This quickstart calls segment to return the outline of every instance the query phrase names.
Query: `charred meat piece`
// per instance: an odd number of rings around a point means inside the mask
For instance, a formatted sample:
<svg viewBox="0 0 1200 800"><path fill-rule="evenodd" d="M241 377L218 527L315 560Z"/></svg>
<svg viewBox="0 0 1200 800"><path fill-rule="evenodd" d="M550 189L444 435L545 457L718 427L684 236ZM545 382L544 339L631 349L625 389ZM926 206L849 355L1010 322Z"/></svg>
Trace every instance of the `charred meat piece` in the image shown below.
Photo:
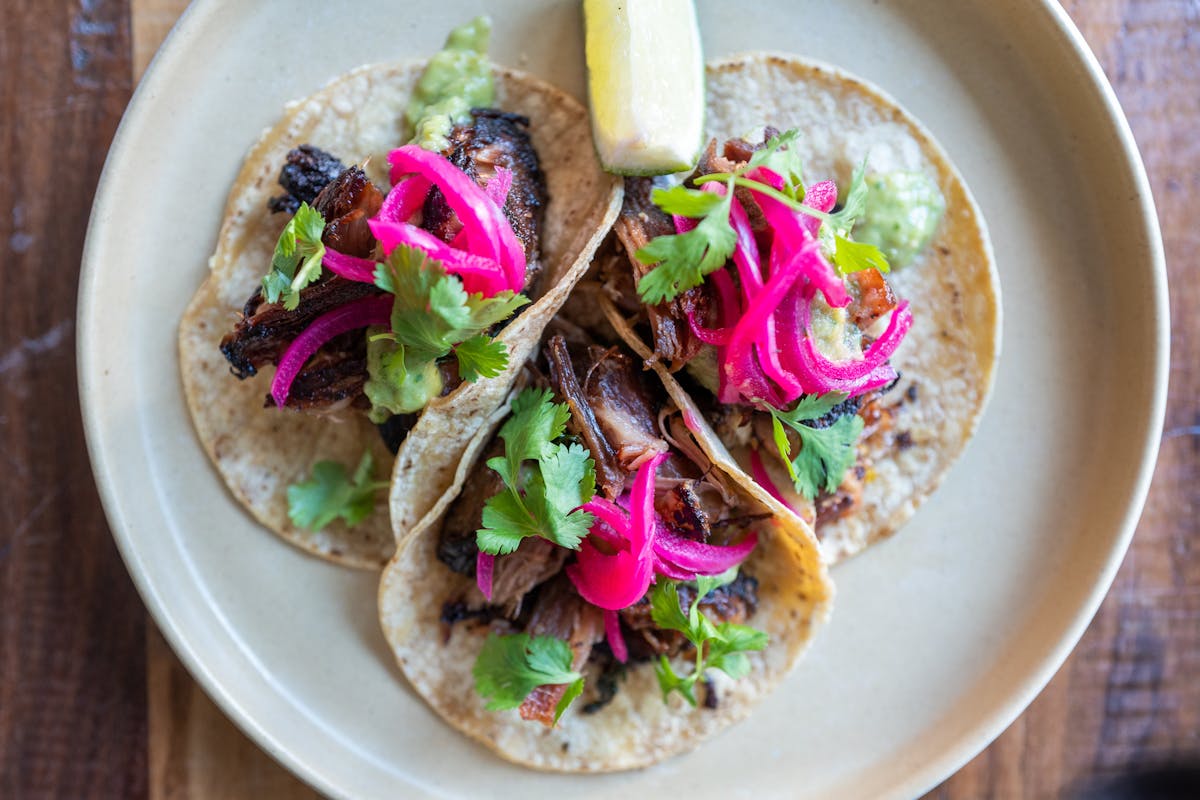
<svg viewBox="0 0 1200 800"><path fill-rule="evenodd" d="M319 349L292 382L287 401L287 407L302 410L332 412L351 406L370 408L362 389L367 378L366 341L361 332L351 332L334 338ZM268 394L264 401L264 407L275 407L275 400Z"/></svg>
<svg viewBox="0 0 1200 800"><path fill-rule="evenodd" d="M493 591L490 604L504 608L506 617L515 618L520 614L523 599L537 586L554 577L561 570L570 551L538 536L532 536L524 539L516 551L496 560L493 577Z"/></svg>
<svg viewBox="0 0 1200 800"><path fill-rule="evenodd" d="M548 635L567 641L573 653L572 668L579 671L587 661L593 648L604 636L602 612L582 599L575 591L565 574L560 574L540 590L525 631L532 636ZM522 719L539 721L548 726L553 726L555 708L567 689L567 685L546 685L535 688L525 699L518 710Z"/></svg>
<svg viewBox="0 0 1200 800"><path fill-rule="evenodd" d="M861 503L865 470L864 466L856 466L847 472L842 482L833 493L820 493L815 502L815 526L818 530L822 526L847 516Z"/></svg>
<svg viewBox="0 0 1200 800"><path fill-rule="evenodd" d="M383 193L368 179L361 167L353 166L344 171L322 189L313 202L313 206L327 221L321 240L329 247L339 252L362 258L371 257L375 247L375 240L366 222L378 212L383 200Z"/></svg>
<svg viewBox="0 0 1200 800"><path fill-rule="evenodd" d="M437 549L437 557L453 571L468 576L475 576L477 554L476 533L482 526L482 514L484 505L489 498L501 492L505 487L500 475L484 465L490 459L504 454L504 441L497 436L484 452L477 467L471 471L457 500L451 505L443 523Z"/></svg>
<svg viewBox="0 0 1200 800"><path fill-rule="evenodd" d="M496 174L496 166L512 171L512 183L503 210L525 252L529 266L526 278L526 291L532 291L540 270L537 260L545 206L548 201L545 178L528 132L529 120L522 116L491 109L472 109L472 123L455 126L449 134L450 147L442 154L481 186L485 186ZM440 191L434 188L423 207L423 227L449 243L461 228L461 224Z"/></svg>
<svg viewBox="0 0 1200 800"><path fill-rule="evenodd" d="M651 196L654 185L650 178L627 178L625 182L625 194L621 212L613 228L627 254L633 274L632 287L654 267L639 262L633 255L657 236L675 234L672 218L652 203ZM680 367L698 352L702 343L692 335L687 323L686 312L688 305L701 306L705 303L703 287L696 287L671 301L654 306L645 306L653 336L655 353L674 369ZM623 281L609 281L612 286L631 286ZM629 302L640 304L635 295Z"/></svg>
<svg viewBox="0 0 1200 800"><path fill-rule="evenodd" d="M336 275L305 288L302 301L297 309L288 312L281 303L266 303L260 291L255 292L243 308L243 316L232 331L225 335L220 344L220 349L230 363L232 373L240 379L255 375L262 365L277 362L290 343L318 317L346 303L378 293L380 290L372 285L349 281Z"/></svg>
<svg viewBox="0 0 1200 800"><path fill-rule="evenodd" d="M695 488L695 481L683 480L667 491L656 492L655 503L656 511L668 522L674 531L702 542L708 542L712 532L709 514L704 508L702 501Z"/></svg>
<svg viewBox="0 0 1200 800"><path fill-rule="evenodd" d="M602 433L594 413L579 383L565 339L559 334L548 339L546 351L551 381L558 397L567 403L571 412L570 429L580 437L592 456L595 463L597 481L602 492L611 499L620 495L624 488L625 472L617 460L616 452Z"/></svg>
<svg viewBox="0 0 1200 800"><path fill-rule="evenodd" d="M605 437L616 454L618 462L626 472L634 472L644 462L659 453L667 452L669 447L659 434L657 415L640 369L629 356L616 350L593 346L588 349L586 371L583 381L584 394Z"/></svg>
<svg viewBox="0 0 1200 800"><path fill-rule="evenodd" d="M384 443L393 454L397 453L400 446L416 423L419 415L411 412L411 414L404 414L392 415L384 422L376 426Z"/></svg>
<svg viewBox="0 0 1200 800"><path fill-rule="evenodd" d="M850 279L858 288L848 309L851 321L861 330L867 330L881 317L897 306L897 298L882 274L877 269L867 269L849 274Z"/></svg>
<svg viewBox="0 0 1200 800"><path fill-rule="evenodd" d="M627 632L626 643L632 660L644 660L663 655L671 657L684 651L690 645L682 633L658 628L652 619L650 599L644 596L637 604L617 612ZM726 622L742 624L757 611L758 580L740 571L734 581L711 592L700 601L700 610L715 624ZM678 587L681 608L686 612L695 598L695 588L681 583Z"/></svg>
<svg viewBox="0 0 1200 800"><path fill-rule="evenodd" d="M311 204L323 188L345 170L344 165L334 156L310 144L303 144L289 152L277 180L286 193L269 199L267 208L276 213L283 212L294 214L302 202Z"/></svg>

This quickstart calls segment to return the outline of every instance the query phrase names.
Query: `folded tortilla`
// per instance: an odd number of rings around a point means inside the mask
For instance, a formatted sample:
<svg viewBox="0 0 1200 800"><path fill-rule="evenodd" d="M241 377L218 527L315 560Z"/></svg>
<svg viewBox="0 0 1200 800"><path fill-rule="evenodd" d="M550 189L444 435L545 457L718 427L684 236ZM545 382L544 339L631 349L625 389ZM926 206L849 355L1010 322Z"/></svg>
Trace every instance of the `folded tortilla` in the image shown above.
<svg viewBox="0 0 1200 800"><path fill-rule="evenodd" d="M289 105L281 121L265 132L246 159L229 195L216 251L209 261L210 275L193 298L179 325L179 353L185 393L199 438L233 495L265 526L298 547L344 565L378 569L396 549L387 507L381 502L371 516L352 528L337 520L317 533L296 528L287 516L286 488L308 478L315 462L332 459L353 469L366 449L374 453L377 478L390 473L394 459L364 414L352 411L321 416L263 406L273 370L240 382L233 377L217 345L267 271L278 235L288 218L268 212L267 199L280 191L275 179L288 151L306 141L335 154L348 163L367 161L364 168L377 185L386 186L387 152L404 143L404 111L425 63L363 66L339 78L311 96ZM414 442L400 457L418 459L426 477L401 506L401 514L420 513L440 495L472 437L506 395L521 366L531 354L540 332L584 270L621 205L621 182L602 171L594 155L587 112L574 98L538 79L518 71L495 68L496 108L530 117L529 132L541 162L549 193L540 245L540 259L545 268L534 303L521 310L497 338L509 347L509 368L500 376L462 385L429 405L408 438Z"/></svg>
<svg viewBox="0 0 1200 800"><path fill-rule="evenodd" d="M801 153L808 181L833 178L843 187L865 157L871 171L922 170L934 178L946 201L946 213L930 245L916 261L887 275L898 297L910 300L915 323L891 361L902 379L883 401L895 407L892 429L862 443L871 466L865 477L861 504L847 515L817 527L823 557L832 564L895 532L935 490L976 430L991 388L1000 348L1000 292L993 254L983 218L963 179L925 128L882 91L833 67L782 55L747 54L708 65L706 135L720 142L772 125L780 130L796 128L803 134L793 146ZM713 461L734 469L744 483L752 484L748 449L729 447L709 427L702 438ZM794 492L782 464L770 457L762 459L772 480L794 512L812 522L813 503ZM651 351L609 301L605 309L624 337L645 359L654 359ZM653 364L677 402L699 411L692 399L662 364Z"/></svg>
<svg viewBox="0 0 1200 800"><path fill-rule="evenodd" d="M691 707L676 694L664 703L652 662L631 663L613 700L592 714L583 711L588 695L575 702L553 729L520 718L517 710L488 711L474 687L472 669L489 627L466 620L450 626L441 620L444 604L465 598L484 605L474 580L452 571L437 559L436 550L446 509L460 493L470 470L486 468L477 459L508 412L507 403L478 431L455 474L453 482L431 512L400 540L397 554L384 571L379 592L380 619L388 642L409 683L448 723L507 759L542 771L601 772L641 768L694 748L702 741L749 714L791 670L831 608L834 591L814 538L806 527L753 484L741 487L743 503L773 515L755 526L760 542L741 569L758 580L758 608L746 623L768 633L770 640L764 651L749 653L750 674L732 681L722 673L710 670L718 700L715 708ZM676 659L676 669L682 672L690 657ZM584 673L594 684L596 669ZM399 481L392 492L405 491Z"/></svg>

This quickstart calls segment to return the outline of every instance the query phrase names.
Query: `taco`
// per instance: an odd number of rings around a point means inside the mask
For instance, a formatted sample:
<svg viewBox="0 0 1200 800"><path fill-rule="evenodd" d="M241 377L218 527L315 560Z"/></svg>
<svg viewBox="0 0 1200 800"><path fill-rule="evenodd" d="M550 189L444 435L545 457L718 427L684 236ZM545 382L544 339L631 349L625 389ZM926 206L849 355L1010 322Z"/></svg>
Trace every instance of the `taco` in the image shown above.
<svg viewBox="0 0 1200 800"><path fill-rule="evenodd" d="M696 169L681 185L630 177L616 231L615 251L602 256L606 312L629 344L660 373L675 403L696 413L705 428L699 439L715 463L736 463L737 475L764 488L815 529L825 560L835 563L896 530L935 488L975 431L991 386L999 348L999 286L984 222L960 175L924 128L880 91L840 71L789 57L755 54L714 63L707 70L707 133L712 138Z"/></svg>
<svg viewBox="0 0 1200 800"><path fill-rule="evenodd" d="M586 266L620 206L621 184L601 170L593 154L586 111L576 100L532 76L490 64L486 58L488 23L482 18L451 33L445 49L428 62L361 67L288 107L282 120L265 132L248 156L230 193L210 272L181 319L179 343L184 390L200 440L232 492L261 523L302 549L348 565L379 568L395 552L392 528L380 496L400 442L413 437L430 477L453 471L477 428L500 405L543 328Z"/></svg>
<svg viewBox="0 0 1200 800"><path fill-rule="evenodd" d="M381 580L379 599L383 631L409 683L448 723L514 762L546 771L596 772L640 768L687 750L747 714L788 672L829 610L833 590L811 533L758 487L739 484L697 444L691 414L673 403L658 379L615 336L592 333L569 322L588 315L567 310L550 325L541 357L525 376L525 383L474 440L441 503L404 538ZM399 473L391 491L401 494L408 482Z"/></svg>

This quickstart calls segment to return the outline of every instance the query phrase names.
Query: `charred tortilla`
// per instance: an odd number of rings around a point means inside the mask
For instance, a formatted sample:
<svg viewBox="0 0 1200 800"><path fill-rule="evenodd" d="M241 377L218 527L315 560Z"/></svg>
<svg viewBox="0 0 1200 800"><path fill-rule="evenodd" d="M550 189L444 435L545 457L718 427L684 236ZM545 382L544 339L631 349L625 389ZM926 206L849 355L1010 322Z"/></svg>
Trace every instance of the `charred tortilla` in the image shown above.
<svg viewBox="0 0 1200 800"><path fill-rule="evenodd" d="M302 549L345 565L378 569L391 557L395 546L387 509L381 502L369 518L350 529L337 520L316 534L295 528L287 516L286 487L306 479L316 461L331 460L353 467L367 448L374 452L377 478L390 471L393 459L365 415L352 411L320 416L263 407L271 373L252 380L235 381L217 345L268 267L277 237L286 220L270 213L267 199L279 192L275 179L289 149L308 142L364 165L369 176L386 188L386 153L403 142L403 113L424 63L362 67L336 80L313 95L290 105L281 121L263 135L247 157L230 194L208 278L195 295L180 323L179 340L182 380L200 441L233 494L262 524ZM592 152L587 112L577 101L540 80L516 71L496 68L496 106L530 118L529 131L541 161L550 197L540 243L541 293L497 337L509 347L509 369L498 377L467 384L432 402L408 437L407 458L419 458L428 478L408 498L408 508L421 512L441 494L440 489L424 493L455 470L467 445L490 412L502 402L521 364L527 359L544 327L584 269L620 206L620 182L602 172Z"/></svg>
<svg viewBox="0 0 1200 800"><path fill-rule="evenodd" d="M823 557L832 564L895 532L936 488L975 431L989 393L999 353L1000 309L998 278L984 221L964 182L939 145L917 121L879 90L837 69L785 56L752 53L711 64L707 71L707 135L721 142L769 126L805 132L798 145L810 180L836 179L842 185L865 156L874 170L922 170L934 178L946 201L946 212L931 243L916 261L887 275L898 296L910 300L915 324L891 360L901 380L881 401L890 417L888 425L860 442L861 496L853 511L843 516L816 522ZM691 404L699 416L699 407L650 349L611 302L605 308L628 342L658 370L678 404ZM714 460L737 471L743 481L752 485L748 448L722 439L710 428L703 438ZM812 502L796 494L778 459L763 459L773 482L807 525L816 515Z"/></svg>

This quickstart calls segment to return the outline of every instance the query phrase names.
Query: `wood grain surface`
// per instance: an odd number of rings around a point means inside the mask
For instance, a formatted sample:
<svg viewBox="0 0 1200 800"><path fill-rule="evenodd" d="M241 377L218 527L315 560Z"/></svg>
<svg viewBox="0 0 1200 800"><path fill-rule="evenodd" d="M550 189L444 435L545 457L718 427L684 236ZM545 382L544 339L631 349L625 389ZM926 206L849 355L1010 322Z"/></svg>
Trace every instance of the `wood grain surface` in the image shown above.
<svg viewBox="0 0 1200 800"><path fill-rule="evenodd" d="M79 256L96 178L132 86L184 4L183 0L4 0L0 39L0 243L8 255L0 264L0 617L0 798L305 798L316 797L236 730L194 684L146 618L107 531L86 458L74 381L74 314ZM1152 764L1200 758L1200 337L1200 257L1200 5L1193 0L1068 0L1065 5L1095 51L1122 101L1145 159L1162 222L1170 275L1173 350L1169 404L1160 458L1143 520L1112 590L1074 654L1034 704L991 746L928 796L935 799L1069 797L1092 781Z"/></svg>

